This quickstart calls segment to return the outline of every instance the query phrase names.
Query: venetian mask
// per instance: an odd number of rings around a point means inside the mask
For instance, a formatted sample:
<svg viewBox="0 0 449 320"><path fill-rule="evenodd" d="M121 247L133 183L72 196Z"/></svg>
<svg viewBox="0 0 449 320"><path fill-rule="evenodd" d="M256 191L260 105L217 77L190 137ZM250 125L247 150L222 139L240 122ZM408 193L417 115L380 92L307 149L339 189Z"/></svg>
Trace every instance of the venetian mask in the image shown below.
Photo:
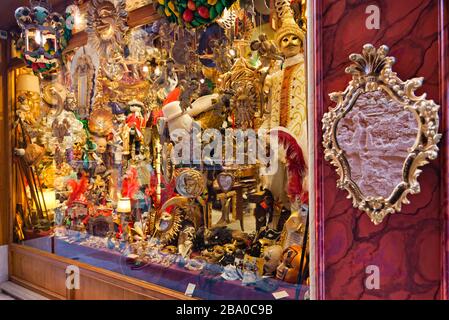
<svg viewBox="0 0 449 320"><path fill-rule="evenodd" d="M35 74L49 75L57 72L60 65L60 58L63 51L67 46L68 42L71 37L71 31L66 23L66 18L70 18L70 13L66 12L65 18L56 12L50 13L46 7L40 6L32 6L31 8L25 7L18 8L15 12L16 23L21 27L22 31L20 38L17 42L17 49L22 52L23 59L30 68L32 68Z"/></svg>
<svg viewBox="0 0 449 320"><path fill-rule="evenodd" d="M177 253L177 248L174 246L167 246L165 247L160 251L164 254L173 255Z"/></svg>
<svg viewBox="0 0 449 320"><path fill-rule="evenodd" d="M223 257L225 253L225 251L223 247L219 245L215 245L211 251L206 249L202 253L202 257L204 257L208 263L216 263L220 261Z"/></svg>
<svg viewBox="0 0 449 320"><path fill-rule="evenodd" d="M88 25L87 31L89 35L89 40L93 42L94 46L99 52L100 55L104 55L109 53L108 50L113 50L118 47L123 47L125 44L125 33L128 31L127 22L126 0L93 0L89 9L87 27Z"/></svg>
<svg viewBox="0 0 449 320"><path fill-rule="evenodd" d="M300 53L302 49L302 42L298 35L293 34L289 34L285 36L284 36L281 41L281 51L285 56L287 58L292 57Z"/></svg>
<svg viewBox="0 0 449 320"><path fill-rule="evenodd" d="M205 187L205 183L203 175L198 171L190 169L181 173L178 177L176 181L176 187L178 192L183 196L193 198L200 196L203 192Z"/></svg>
<svg viewBox="0 0 449 320"><path fill-rule="evenodd" d="M178 240L178 252L182 255L180 256L186 257L191 251L193 244L193 240L195 236L195 228L192 226L187 226L180 232Z"/></svg>
<svg viewBox="0 0 449 320"><path fill-rule="evenodd" d="M159 221L159 223L157 227L160 231L165 232L169 230L173 222L172 216L167 212L163 212Z"/></svg>
<svg viewBox="0 0 449 320"><path fill-rule="evenodd" d="M263 252L263 258L264 262L263 271L265 275L273 275L276 271L277 268L280 264L283 251L282 247L279 245L276 245L265 248Z"/></svg>
<svg viewBox="0 0 449 320"><path fill-rule="evenodd" d="M294 245L290 247L283 251L281 263L276 270L276 277L279 279L289 283L297 283L300 267L301 254L302 248L298 245Z"/></svg>
<svg viewBox="0 0 449 320"><path fill-rule="evenodd" d="M277 17L281 25L279 29L276 32L276 43L279 48L286 58L292 57L298 54L302 51L302 46L304 42L305 38L304 30L301 29L298 24L294 17L294 13L291 7L290 1L286 0L276 0L275 6L277 14Z"/></svg>
<svg viewBox="0 0 449 320"><path fill-rule="evenodd" d="M215 260L218 261L224 256L225 252L224 248L221 246L218 245L214 246L214 252L213 250Z"/></svg>
<svg viewBox="0 0 449 320"><path fill-rule="evenodd" d="M225 253L228 255L232 255L234 254L236 250L236 246L233 244L225 244L224 247Z"/></svg>

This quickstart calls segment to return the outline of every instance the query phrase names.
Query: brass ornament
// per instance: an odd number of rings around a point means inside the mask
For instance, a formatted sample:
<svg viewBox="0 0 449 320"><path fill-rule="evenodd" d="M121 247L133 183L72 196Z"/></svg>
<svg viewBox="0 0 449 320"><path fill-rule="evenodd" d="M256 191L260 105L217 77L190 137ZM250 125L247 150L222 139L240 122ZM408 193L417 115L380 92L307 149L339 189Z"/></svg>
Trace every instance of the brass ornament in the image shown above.
<svg viewBox="0 0 449 320"><path fill-rule="evenodd" d="M188 169L179 174L179 175L176 179L176 188L179 194L185 197L190 198L195 198L201 195L204 191L206 187L205 180L201 172L193 169Z"/></svg>
<svg viewBox="0 0 449 320"><path fill-rule="evenodd" d="M128 30L127 23L128 14L126 10L126 0L93 0L90 5L88 13L87 32L89 36L89 41L93 42L93 47L97 50L100 56L109 55L118 48L122 48L126 43L125 38Z"/></svg>
<svg viewBox="0 0 449 320"><path fill-rule="evenodd" d="M394 57L387 56L389 49L385 44L377 49L371 44L365 44L363 48L362 54L352 54L349 58L354 63L346 69L346 73L352 74L352 80L344 92L335 92L330 94L330 99L336 103L336 107L330 109L323 117L323 142L325 159L334 165L339 176L337 186L348 191L348 198L352 198L354 207L367 213L371 220L376 225L380 224L387 215L401 211L402 204L408 204L407 194L416 194L420 192L420 185L417 179L421 172L420 167L437 158L438 150L437 145L442 135L438 133L439 125L439 119L438 112L440 107L432 100L426 100L426 94L416 97L415 92L423 84L423 78L415 78L405 81L398 78L396 73L392 71L392 66L395 62ZM416 120L416 140L409 149L402 166L402 180L388 196L366 195L361 191L360 184L356 183L352 176L352 170L346 153L337 139L337 132L339 128L339 123L344 121L353 108L358 107L358 99L367 99L371 101L376 95L388 102L388 106L395 107L399 104L402 108L401 112L410 112ZM390 154L394 154L397 150L391 150ZM398 132L403 128L397 128ZM393 132L389 135L398 134Z"/></svg>
<svg viewBox="0 0 449 320"><path fill-rule="evenodd" d="M113 115L111 111L106 109L97 109L91 113L90 118L89 125L89 131L99 136L105 136L112 132L113 126Z"/></svg>
<svg viewBox="0 0 449 320"><path fill-rule="evenodd" d="M127 22L128 14L126 10L126 0L93 0L90 4L88 12L87 31L89 37L89 41L100 57L101 70L111 81L120 81L127 70L123 55L123 48L126 46L128 29Z"/></svg>
<svg viewBox="0 0 449 320"><path fill-rule="evenodd" d="M188 203L188 199L181 197L174 197L170 199L162 206L156 219L155 227L158 234L158 238L160 238L162 243L168 243L175 239L175 238L180 232L185 215L185 213ZM169 207L173 207L170 213L166 211Z"/></svg>
<svg viewBox="0 0 449 320"><path fill-rule="evenodd" d="M224 92L230 92L232 95L230 101L233 115L234 114L236 128L248 129L253 127L256 114L260 109L262 90L261 84L257 81L255 81L256 77L255 69L252 68L245 59L239 58L232 67L230 71L226 73L220 78L221 86L221 90Z"/></svg>

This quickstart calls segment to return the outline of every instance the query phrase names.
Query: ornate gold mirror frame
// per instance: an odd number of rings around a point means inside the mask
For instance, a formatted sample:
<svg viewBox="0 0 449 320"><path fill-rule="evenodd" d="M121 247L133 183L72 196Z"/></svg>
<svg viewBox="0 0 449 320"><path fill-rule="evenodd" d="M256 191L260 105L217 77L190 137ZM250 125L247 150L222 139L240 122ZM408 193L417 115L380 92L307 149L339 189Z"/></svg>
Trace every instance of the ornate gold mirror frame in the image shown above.
<svg viewBox="0 0 449 320"><path fill-rule="evenodd" d="M348 198L353 198L353 206L367 213L373 223L378 226L389 213L401 212L401 205L409 203L407 195L420 193L420 185L417 179L421 172L419 168L437 157L438 151L437 143L440 141L438 112L440 107L432 100L426 100L426 94L417 97L414 92L422 86L423 78L414 78L403 82L392 69L395 59L387 56L389 50L387 46L381 46L377 50L370 44L365 44L361 54L352 54L349 58L353 63L345 71L352 75L352 79L344 92L335 92L330 94L331 100L336 103L336 107L332 108L323 117L323 145L325 149L325 159L334 165L339 176L337 186L348 191ZM365 146L369 145L373 149L365 148L353 149L357 141L367 141ZM371 159L373 164L383 162L384 171L380 164L377 169L370 166ZM377 175L372 181L366 171L374 171ZM364 128L365 132L360 131L360 123L371 122ZM374 158L361 159L371 151ZM399 162L397 157L402 151L403 161ZM374 139L387 142L375 145ZM390 171L397 180L389 179ZM395 129L391 130L394 124L400 124ZM376 185L376 180L385 182ZM385 146L391 147L385 153ZM390 142L396 140L396 144Z"/></svg>

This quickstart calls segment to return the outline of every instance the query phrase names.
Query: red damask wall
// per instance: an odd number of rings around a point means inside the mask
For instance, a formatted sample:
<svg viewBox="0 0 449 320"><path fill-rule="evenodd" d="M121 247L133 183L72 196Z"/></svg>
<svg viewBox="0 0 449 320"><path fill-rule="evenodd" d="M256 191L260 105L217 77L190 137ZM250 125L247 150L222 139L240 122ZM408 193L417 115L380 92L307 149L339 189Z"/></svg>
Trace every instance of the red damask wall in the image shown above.
<svg viewBox="0 0 449 320"><path fill-rule="evenodd" d="M380 0L376 1L344 0L316 0L311 3L315 57L311 57L314 66L315 88L314 96L316 145L315 150L316 215L315 227L317 299L447 299L447 259L446 250L447 226L446 222L448 170L447 150L448 80L448 62L449 58L448 39L448 29L449 0ZM427 92L429 98L441 105L441 131L444 135L439 158L425 167L419 179L422 191L419 195L410 196L411 204L403 206L403 212L388 217L378 226L374 226L366 215L353 208L351 201L346 198L346 192L336 188L337 176L333 167L323 159L321 118L331 104L328 94L335 91L343 91L351 77L343 72L349 63L348 54L361 52L362 46L369 42L377 47L384 44L390 47L390 56L397 57L394 69L403 80L415 77L425 77L423 89L417 93ZM365 288L366 268L369 264L378 266L380 273L380 290L369 290ZM380 30L367 30L365 23L368 15L365 11L370 4L380 7Z"/></svg>

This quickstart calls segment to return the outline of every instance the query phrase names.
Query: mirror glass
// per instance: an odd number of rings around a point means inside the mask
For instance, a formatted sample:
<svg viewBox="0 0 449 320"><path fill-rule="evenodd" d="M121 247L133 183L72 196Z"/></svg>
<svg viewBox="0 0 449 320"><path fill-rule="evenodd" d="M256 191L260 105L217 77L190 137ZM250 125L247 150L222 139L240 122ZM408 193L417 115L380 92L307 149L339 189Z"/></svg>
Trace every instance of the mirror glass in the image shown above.
<svg viewBox="0 0 449 320"><path fill-rule="evenodd" d="M386 199L391 195L393 191L403 180L403 167L410 149L417 143L419 127L414 113L405 106L393 99L383 90L362 93L355 102L352 108L340 121L337 127L337 140L340 147L345 153L350 169L351 178L357 185L365 197L382 197Z"/></svg>

